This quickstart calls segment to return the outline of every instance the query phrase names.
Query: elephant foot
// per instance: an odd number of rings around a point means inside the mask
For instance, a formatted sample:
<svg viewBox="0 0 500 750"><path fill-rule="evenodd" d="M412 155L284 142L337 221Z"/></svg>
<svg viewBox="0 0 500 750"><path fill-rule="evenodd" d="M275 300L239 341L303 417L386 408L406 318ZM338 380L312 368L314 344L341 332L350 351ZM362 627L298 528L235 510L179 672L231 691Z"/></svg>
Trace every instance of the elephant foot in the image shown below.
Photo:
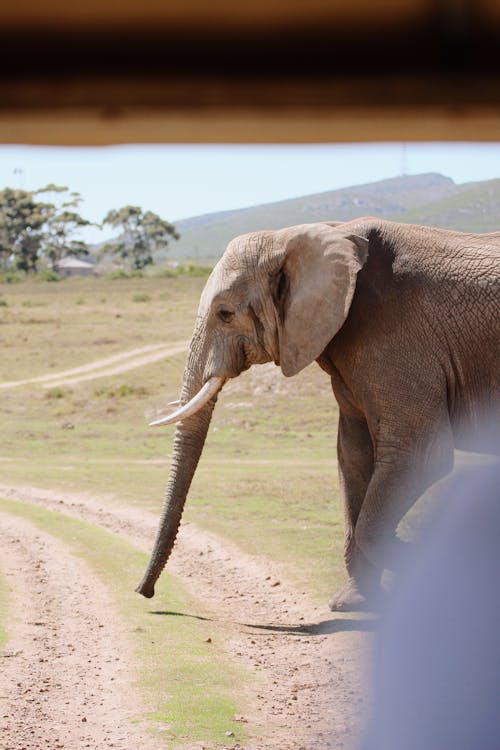
<svg viewBox="0 0 500 750"><path fill-rule="evenodd" d="M329 603L329 607L331 611L347 612L348 611L369 611L374 609L373 600L369 599L359 592L353 581L339 591L335 593Z"/></svg>
<svg viewBox="0 0 500 750"><path fill-rule="evenodd" d="M354 589L347 587L335 593L329 603L329 607L331 611L337 611L341 612L350 611L367 611L369 608L366 598Z"/></svg>

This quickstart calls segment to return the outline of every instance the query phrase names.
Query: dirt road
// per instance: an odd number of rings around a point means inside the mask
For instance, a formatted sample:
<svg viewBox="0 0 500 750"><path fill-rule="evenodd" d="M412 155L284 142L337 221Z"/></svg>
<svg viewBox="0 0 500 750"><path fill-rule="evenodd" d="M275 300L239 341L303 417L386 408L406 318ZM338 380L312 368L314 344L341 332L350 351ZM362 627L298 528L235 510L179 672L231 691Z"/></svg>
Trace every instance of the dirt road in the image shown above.
<svg viewBox="0 0 500 750"><path fill-rule="evenodd" d="M139 367L144 366L183 352L187 350L187 342L165 345L161 344L145 346L109 357L72 369L21 380L0 383L0 389L9 389L30 384L39 384L46 388L72 385L77 383L102 377L107 377L123 373Z"/></svg>
<svg viewBox="0 0 500 750"><path fill-rule="evenodd" d="M248 706L247 716L251 733L246 750L309 750L353 747L367 700L360 658L366 652L373 623L368 618L352 620L311 603L307 595L287 582L280 567L265 558L249 556L227 541L201 530L192 524L183 524L168 570L181 578L191 594L210 606L218 642L224 643L227 657L251 669L259 686L254 706ZM29 523L10 516L2 520L3 566L11 581L16 580L14 611L19 620L14 641L9 642L0 692L3 702L2 747L12 750L65 747L75 750L86 747L151 748L151 742L139 727L131 731L131 705L141 706L125 676L131 671L130 654L119 618L109 603L94 610L88 589L106 598L106 592L88 568L73 559L61 543L35 530ZM101 498L20 487L0 487L1 496L41 505L84 520L127 539L138 548L149 550L157 520L150 514L117 504L113 498ZM30 738L33 716L43 722L37 739ZM113 683L118 689L109 690L109 674L99 674L108 667L115 670ZM104 629L108 637L88 642L85 637ZM61 558L67 575L59 582L54 571L60 568ZM117 724L115 717L117 694L122 713ZM113 654L106 653L104 642L113 643ZM83 685L75 700L75 682Z"/></svg>
<svg viewBox="0 0 500 750"><path fill-rule="evenodd" d="M59 748L116 748L126 750L138 746L153 750L155 746L145 732L135 728L131 721L141 718L140 703L129 687L129 663L125 655L130 653L125 626L115 612L110 616L112 609L109 594L82 560L72 556L63 544L25 520L0 513L1 542L0 562L13 596L12 609L18 619L3 659L0 681L0 746L6 750L43 750Z"/></svg>

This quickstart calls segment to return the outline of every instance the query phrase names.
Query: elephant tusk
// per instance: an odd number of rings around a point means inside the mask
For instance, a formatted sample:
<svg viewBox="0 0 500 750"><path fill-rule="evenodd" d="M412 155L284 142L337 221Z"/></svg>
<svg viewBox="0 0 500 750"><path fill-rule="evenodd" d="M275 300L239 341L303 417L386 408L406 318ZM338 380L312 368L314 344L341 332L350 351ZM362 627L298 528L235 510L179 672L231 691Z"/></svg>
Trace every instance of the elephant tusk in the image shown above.
<svg viewBox="0 0 500 750"><path fill-rule="evenodd" d="M180 399L178 399L167 403L167 406L177 406L181 404Z"/></svg>
<svg viewBox="0 0 500 750"><path fill-rule="evenodd" d="M224 385L225 379L219 376L214 376L208 380L196 395L186 404L175 411L171 414L154 421L149 424L149 426L160 426L174 423L186 418L194 414L198 411L213 398Z"/></svg>

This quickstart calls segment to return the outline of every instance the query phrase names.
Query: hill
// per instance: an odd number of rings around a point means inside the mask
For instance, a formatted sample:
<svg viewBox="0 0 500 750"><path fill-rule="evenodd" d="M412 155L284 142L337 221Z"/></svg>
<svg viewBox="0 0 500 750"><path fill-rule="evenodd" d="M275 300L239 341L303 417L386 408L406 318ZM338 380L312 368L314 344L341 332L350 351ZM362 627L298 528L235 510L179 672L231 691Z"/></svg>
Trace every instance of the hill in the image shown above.
<svg viewBox="0 0 500 750"><path fill-rule="evenodd" d="M458 193L431 202L407 213L403 220L410 222L453 228L461 231L478 233L496 231L500 230L500 179L474 183L468 183L458 186Z"/></svg>
<svg viewBox="0 0 500 750"><path fill-rule="evenodd" d="M374 215L388 219L446 227L475 232L500 230L500 180L460 184L443 175L430 173L418 175L402 176L373 183L345 188L251 207L192 217L174 222L181 234L181 239L170 247L169 256L179 258L218 258L229 241L239 234L260 229L271 229L301 223L330 220L349 220L366 215Z"/></svg>

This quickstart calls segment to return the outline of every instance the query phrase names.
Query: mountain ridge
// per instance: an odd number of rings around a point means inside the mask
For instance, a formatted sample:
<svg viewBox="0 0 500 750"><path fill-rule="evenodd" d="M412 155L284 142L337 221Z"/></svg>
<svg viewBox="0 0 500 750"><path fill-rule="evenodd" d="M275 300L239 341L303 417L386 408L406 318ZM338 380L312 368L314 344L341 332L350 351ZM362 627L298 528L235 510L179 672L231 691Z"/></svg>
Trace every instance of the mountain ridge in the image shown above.
<svg viewBox="0 0 500 750"><path fill-rule="evenodd" d="M215 258L220 256L231 239L240 234L261 229L272 229L295 224L333 220L347 221L366 215L373 215L392 220L441 226L474 232L500 230L500 179L458 184L448 177L435 172L415 175L404 175L364 184L235 209L189 217L174 222L182 238L169 248L168 257L183 258Z"/></svg>

